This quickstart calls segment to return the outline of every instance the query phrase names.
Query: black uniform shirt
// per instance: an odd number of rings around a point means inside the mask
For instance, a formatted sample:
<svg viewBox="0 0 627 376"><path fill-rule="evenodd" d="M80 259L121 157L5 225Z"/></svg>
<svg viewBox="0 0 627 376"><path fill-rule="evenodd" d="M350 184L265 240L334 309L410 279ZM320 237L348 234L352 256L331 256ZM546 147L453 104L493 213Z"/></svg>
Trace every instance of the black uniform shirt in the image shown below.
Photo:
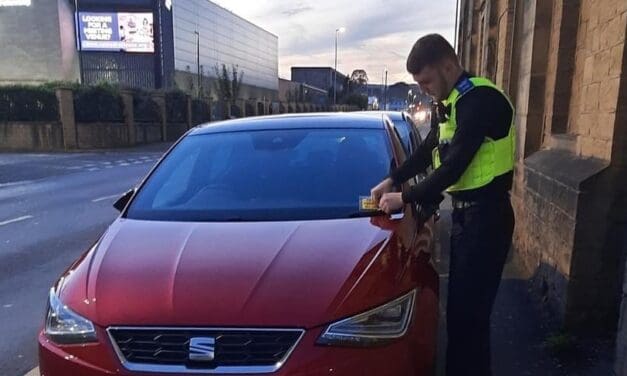
<svg viewBox="0 0 627 376"><path fill-rule="evenodd" d="M441 155L441 166L435 170L423 180L409 190L404 191L402 196L404 202L428 203L439 200L440 194L450 186L457 182L470 163L486 137L496 140L507 136L512 122L513 112L508 101L501 92L489 87L475 87L464 95L457 101L456 108L457 129L453 138ZM401 166L391 173L390 177L396 184L403 183L432 165L432 151L439 143L438 129L433 127L423 143ZM476 189L452 192L452 198L464 201L479 201L489 199L496 196L504 196L512 187L513 173L509 172L496 178L488 184ZM457 82L456 86L465 78L471 77L468 73L464 73Z"/></svg>

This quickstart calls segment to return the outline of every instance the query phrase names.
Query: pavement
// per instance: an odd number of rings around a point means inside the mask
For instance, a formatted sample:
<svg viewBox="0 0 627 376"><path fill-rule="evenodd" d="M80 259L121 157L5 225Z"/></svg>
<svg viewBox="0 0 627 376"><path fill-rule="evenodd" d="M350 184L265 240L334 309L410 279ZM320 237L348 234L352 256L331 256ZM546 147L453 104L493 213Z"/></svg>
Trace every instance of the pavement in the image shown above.
<svg viewBox="0 0 627 376"><path fill-rule="evenodd" d="M530 275L525 272L515 252L510 251L494 306L491 321L491 341L493 376L525 376L529 375L556 376L612 376L612 361L614 350L614 343L612 339L604 338L577 338L561 331L559 325L532 292L529 280ZM443 376L445 367L446 331L446 301L448 277L451 214L450 201L446 200L442 208L437 235L436 249L434 255L437 269L440 276L440 294L441 308L438 351L438 376Z"/></svg>

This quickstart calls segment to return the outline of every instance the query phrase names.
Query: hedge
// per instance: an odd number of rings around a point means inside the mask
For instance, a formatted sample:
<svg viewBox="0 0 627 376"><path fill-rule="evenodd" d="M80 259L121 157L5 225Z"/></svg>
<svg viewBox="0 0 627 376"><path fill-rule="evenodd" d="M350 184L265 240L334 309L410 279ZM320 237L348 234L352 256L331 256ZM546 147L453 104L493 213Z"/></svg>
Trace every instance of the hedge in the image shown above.
<svg viewBox="0 0 627 376"><path fill-rule="evenodd" d="M197 125L203 123L211 121L210 112L210 108L209 104L205 101L197 99L192 99L192 121L193 125Z"/></svg>
<svg viewBox="0 0 627 376"><path fill-rule="evenodd" d="M134 120L137 122L158 123L161 123L161 110L158 104L153 100L148 92L142 91L136 91L133 97Z"/></svg>
<svg viewBox="0 0 627 376"><path fill-rule="evenodd" d="M115 86L106 84L102 84L97 86L82 86L74 92L74 108L76 121L80 123L109 122L123 122L123 105L121 96L119 94L119 88Z"/></svg>
<svg viewBox="0 0 627 376"><path fill-rule="evenodd" d="M58 102L54 90L50 88L35 86L22 86L16 85L0 87L0 121L6 122L11 121L59 121L59 113Z"/></svg>
<svg viewBox="0 0 627 376"><path fill-rule="evenodd" d="M187 120L186 116L187 110L187 95L182 91L176 90L166 92L165 96L166 102L166 114L168 122L179 123L185 123Z"/></svg>

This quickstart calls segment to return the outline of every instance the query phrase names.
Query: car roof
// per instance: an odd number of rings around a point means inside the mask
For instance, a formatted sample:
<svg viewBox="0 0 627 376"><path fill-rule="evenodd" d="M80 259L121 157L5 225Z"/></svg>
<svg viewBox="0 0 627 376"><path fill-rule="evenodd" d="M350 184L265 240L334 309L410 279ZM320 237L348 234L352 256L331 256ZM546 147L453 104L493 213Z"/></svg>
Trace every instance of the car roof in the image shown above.
<svg viewBox="0 0 627 376"><path fill-rule="evenodd" d="M362 114L377 116L382 116L384 115L390 118L390 120L396 121L401 120L405 120L405 112L403 111L370 111L366 112L359 113Z"/></svg>
<svg viewBox="0 0 627 376"><path fill-rule="evenodd" d="M208 123L200 125L191 131L189 135L195 135L213 133L258 130L272 130L287 129L310 128L343 128L366 129L384 129L384 125L383 116L369 116L357 115L360 113L308 113L306 114L291 114L251 117Z"/></svg>

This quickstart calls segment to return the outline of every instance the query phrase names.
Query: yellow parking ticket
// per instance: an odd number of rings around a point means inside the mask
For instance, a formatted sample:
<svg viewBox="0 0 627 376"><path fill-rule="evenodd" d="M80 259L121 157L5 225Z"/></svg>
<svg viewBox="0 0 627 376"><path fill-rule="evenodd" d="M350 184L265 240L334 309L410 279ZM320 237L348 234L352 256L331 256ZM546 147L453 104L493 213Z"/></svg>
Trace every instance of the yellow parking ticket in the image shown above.
<svg viewBox="0 0 627 376"><path fill-rule="evenodd" d="M378 206L375 203L371 196L360 196L359 199L359 205L360 211L374 211L378 210Z"/></svg>

